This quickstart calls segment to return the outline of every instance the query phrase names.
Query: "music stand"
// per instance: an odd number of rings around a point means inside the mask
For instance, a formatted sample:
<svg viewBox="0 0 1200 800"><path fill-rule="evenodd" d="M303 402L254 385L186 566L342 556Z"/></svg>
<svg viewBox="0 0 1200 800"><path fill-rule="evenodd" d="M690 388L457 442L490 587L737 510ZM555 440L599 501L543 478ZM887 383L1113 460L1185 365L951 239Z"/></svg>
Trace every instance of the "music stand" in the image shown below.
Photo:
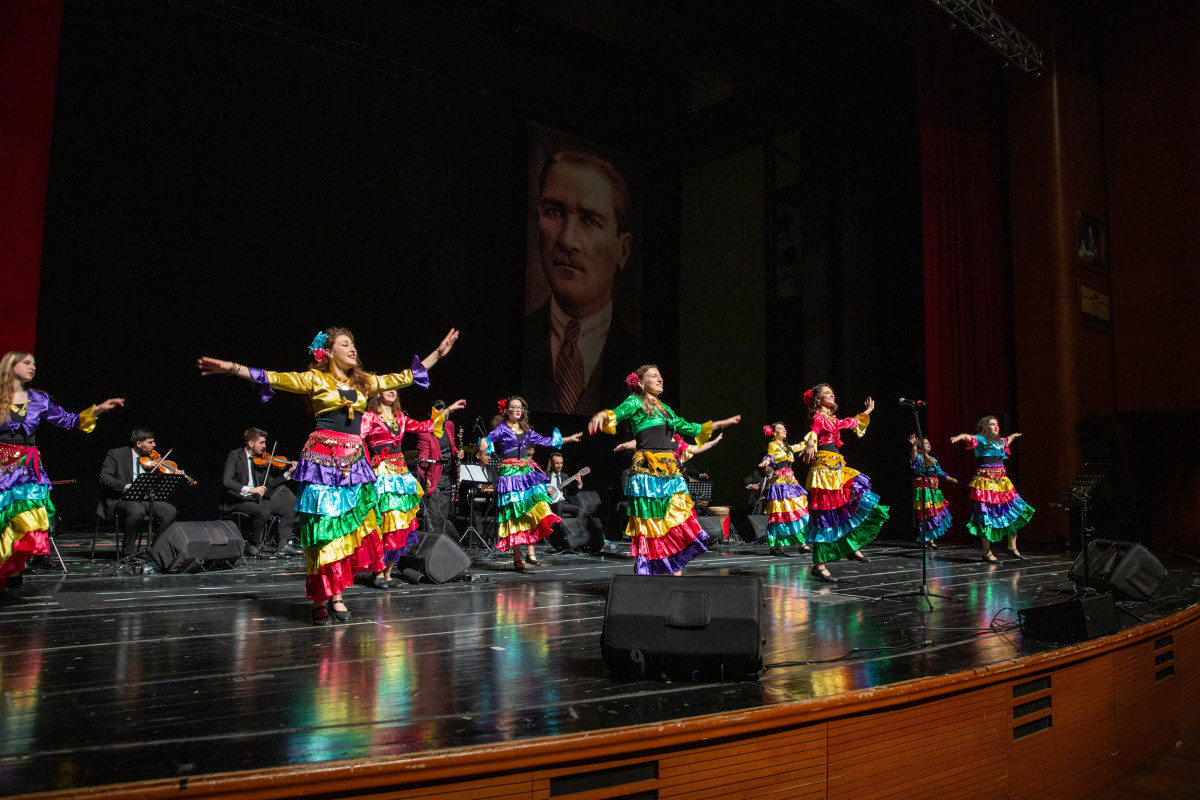
<svg viewBox="0 0 1200 800"><path fill-rule="evenodd" d="M1089 592L1098 593L1090 585L1090 571L1089 534L1088 511L1091 495L1099 484L1103 481L1112 465L1108 463L1088 463L1082 465L1074 480L1067 490L1061 502L1064 507L1073 499L1080 505L1080 528L1083 559L1083 588L1077 587L1073 597L1086 596Z"/></svg>
<svg viewBox="0 0 1200 800"><path fill-rule="evenodd" d="M474 545L475 540L490 553L494 550L472 523L471 514L478 487L482 485L496 483L488 475L487 471L482 465L464 464L460 466L459 485L460 489L465 489L467 494L467 527L458 540L460 545L465 543L466 549L476 549Z"/></svg>
<svg viewBox="0 0 1200 800"><path fill-rule="evenodd" d="M931 592L928 587L927 563L928 559L928 541L920 537L922 570L921 584L918 589L908 591L885 594L878 600L893 599L916 596L923 598L932 612L933 608L931 597L936 597L957 602L964 602L960 599L949 595ZM913 523L920 536L919 522L923 517L922 512L928 509L928 496L927 487L918 487L917 480L913 482ZM912 404L916 434L918 458L924 455L924 440L919 417L919 405Z"/></svg>
<svg viewBox="0 0 1200 800"><path fill-rule="evenodd" d="M700 507L707 515L708 511L707 508L712 496L713 481L709 480L687 480L688 493L692 499L695 506Z"/></svg>
<svg viewBox="0 0 1200 800"><path fill-rule="evenodd" d="M148 530L146 547L133 554L128 554L121 560L121 564L148 559L150 548L153 544L155 536L154 525L154 505L156 501L166 501L171 497L179 486L188 477L180 473L166 473L151 472L140 474L118 500L122 502L149 502L147 518Z"/></svg>

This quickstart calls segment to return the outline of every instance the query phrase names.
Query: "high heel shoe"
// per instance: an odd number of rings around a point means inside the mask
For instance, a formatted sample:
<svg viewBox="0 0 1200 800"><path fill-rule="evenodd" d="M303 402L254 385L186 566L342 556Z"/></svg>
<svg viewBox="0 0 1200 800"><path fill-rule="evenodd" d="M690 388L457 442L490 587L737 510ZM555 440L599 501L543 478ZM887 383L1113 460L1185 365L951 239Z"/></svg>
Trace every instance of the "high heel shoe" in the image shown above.
<svg viewBox="0 0 1200 800"><path fill-rule="evenodd" d="M839 580L830 574L826 568L823 572L821 565L813 565L811 572L812 576L823 582L833 583L837 583Z"/></svg>
<svg viewBox="0 0 1200 800"><path fill-rule="evenodd" d="M344 603L341 601L336 601L330 600L328 603L328 610L331 616L340 622L346 622L352 619L352 613L344 607ZM343 609L340 611L333 607L337 604L343 604Z"/></svg>
<svg viewBox="0 0 1200 800"><path fill-rule="evenodd" d="M311 610L312 620L313 624L319 626L327 626L332 625L333 621L328 612L327 608L324 604L319 606L313 606Z"/></svg>

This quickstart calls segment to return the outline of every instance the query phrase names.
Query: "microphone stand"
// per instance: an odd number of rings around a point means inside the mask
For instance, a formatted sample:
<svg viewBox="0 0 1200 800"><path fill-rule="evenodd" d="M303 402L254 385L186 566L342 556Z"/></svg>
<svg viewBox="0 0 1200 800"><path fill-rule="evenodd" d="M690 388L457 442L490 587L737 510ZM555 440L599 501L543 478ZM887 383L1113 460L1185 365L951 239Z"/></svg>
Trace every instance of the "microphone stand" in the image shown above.
<svg viewBox="0 0 1200 800"><path fill-rule="evenodd" d="M959 602L964 602L960 599L949 595L931 592L928 587L928 543L920 532L919 524L923 516L922 512L928 509L928 491L921 491L927 487L918 487L918 482L914 479L913 492L913 521L920 542L922 567L921 586L914 590L885 594L879 600L896 599L915 596L924 599L928 606L928 610L933 611L932 597ZM924 440L919 417L919 402L908 402L901 400L903 404L910 405L914 416L918 454L923 460L924 450Z"/></svg>

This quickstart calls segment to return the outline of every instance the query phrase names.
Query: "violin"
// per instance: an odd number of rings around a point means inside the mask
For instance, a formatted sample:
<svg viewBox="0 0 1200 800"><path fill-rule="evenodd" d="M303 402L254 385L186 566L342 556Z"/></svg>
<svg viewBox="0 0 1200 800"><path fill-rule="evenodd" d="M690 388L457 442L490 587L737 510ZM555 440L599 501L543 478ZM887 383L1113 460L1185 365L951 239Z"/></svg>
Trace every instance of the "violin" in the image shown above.
<svg viewBox="0 0 1200 800"><path fill-rule="evenodd" d="M152 450L149 455L139 457L138 461L140 466L147 472L157 472L163 474L178 474L183 475L190 485L196 485L197 482L178 467L177 463L167 460L165 456L160 455L157 451ZM170 451L166 454L169 455Z"/></svg>
<svg viewBox="0 0 1200 800"><path fill-rule="evenodd" d="M294 463L282 456L262 454L252 457L252 462L255 466L276 469L285 469Z"/></svg>

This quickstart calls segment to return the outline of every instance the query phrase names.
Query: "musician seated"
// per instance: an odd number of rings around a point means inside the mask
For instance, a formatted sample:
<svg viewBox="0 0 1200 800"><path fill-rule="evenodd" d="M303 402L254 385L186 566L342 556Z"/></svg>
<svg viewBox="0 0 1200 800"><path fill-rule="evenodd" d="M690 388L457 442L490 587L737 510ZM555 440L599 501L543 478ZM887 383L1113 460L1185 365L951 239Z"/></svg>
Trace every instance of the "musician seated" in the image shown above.
<svg viewBox="0 0 1200 800"><path fill-rule="evenodd" d="M473 458L475 464L483 468L489 482L475 486L469 510L470 525L476 529L484 539L489 539L495 535L495 517L494 510L496 501L495 486L499 475L498 470L492 463L492 453L480 448L475 451Z"/></svg>
<svg viewBox="0 0 1200 800"><path fill-rule="evenodd" d="M121 446L110 450L106 455L100 474L100 501L96 511L97 515L107 520L113 519L115 515L120 522L123 533L122 551L127 555L132 554L136 546L141 523L150 515L151 505L148 500L121 500L122 496L138 476L147 472L138 459L149 456L155 449L154 433L147 428L139 427L131 431L130 446ZM155 535L172 523L177 515L177 508L165 500L155 500L153 507L153 526Z"/></svg>
<svg viewBox="0 0 1200 800"><path fill-rule="evenodd" d="M223 469L223 492L220 504L221 511L226 514L238 513L247 515L251 522L250 531L245 544L245 554L250 557L256 557L263 546L264 533L271 517L278 518L278 546L275 554L282 556L300 555L303 551L291 544L297 528L297 513L292 503L284 503L271 497L272 493L290 479L296 466L296 462L288 462L286 469L268 468L265 463L261 466L254 463L255 457L265 462L266 431L251 426L243 432L244 445L229 452Z"/></svg>
<svg viewBox="0 0 1200 800"><path fill-rule="evenodd" d="M582 475L569 476L563 471L564 461L562 454L558 452L553 452L547 465L546 474L549 480L547 491L550 497L552 511L560 517L579 517L584 516L584 509L574 501L582 485Z"/></svg>
<svg viewBox="0 0 1200 800"><path fill-rule="evenodd" d="M773 465L764 452L754 471L743 479L744 488L748 490L747 508L746 513L751 514L762 514L766 486L774 471Z"/></svg>

